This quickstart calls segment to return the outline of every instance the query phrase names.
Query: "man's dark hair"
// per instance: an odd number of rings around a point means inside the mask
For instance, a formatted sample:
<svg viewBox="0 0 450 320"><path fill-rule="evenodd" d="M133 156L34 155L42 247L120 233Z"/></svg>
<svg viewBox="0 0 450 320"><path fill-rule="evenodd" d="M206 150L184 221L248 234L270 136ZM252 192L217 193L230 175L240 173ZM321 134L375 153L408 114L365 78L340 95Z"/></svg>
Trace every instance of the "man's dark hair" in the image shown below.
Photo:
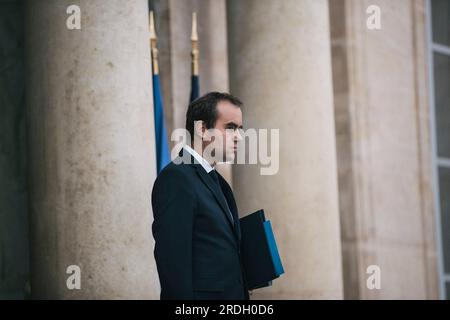
<svg viewBox="0 0 450 320"><path fill-rule="evenodd" d="M214 128L217 118L217 104L221 101L227 101L236 106L237 107L241 107L242 103L239 99L228 93L214 92L210 92L193 101L189 104L188 109L186 115L186 128L191 136L191 140L195 139L194 138L194 122L199 120L203 121L207 129Z"/></svg>

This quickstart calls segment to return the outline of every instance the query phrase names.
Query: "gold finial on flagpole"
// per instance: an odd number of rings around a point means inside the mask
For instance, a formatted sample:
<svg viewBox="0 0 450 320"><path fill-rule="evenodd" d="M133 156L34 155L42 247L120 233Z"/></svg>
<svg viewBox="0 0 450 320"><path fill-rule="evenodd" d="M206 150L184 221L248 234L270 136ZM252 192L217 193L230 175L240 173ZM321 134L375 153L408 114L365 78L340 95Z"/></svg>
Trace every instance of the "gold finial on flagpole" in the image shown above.
<svg viewBox="0 0 450 320"><path fill-rule="evenodd" d="M154 18L153 11L150 11L150 19L149 23L150 35L150 42L152 61L152 66L153 74L155 75L159 74L158 55L157 42L157 38L155 28Z"/></svg>
<svg viewBox="0 0 450 320"><path fill-rule="evenodd" d="M192 74L194 75L198 75L199 73L199 55L198 42L197 23L197 19L196 12L193 12L192 17L192 26L191 39L192 49L191 53L192 61Z"/></svg>

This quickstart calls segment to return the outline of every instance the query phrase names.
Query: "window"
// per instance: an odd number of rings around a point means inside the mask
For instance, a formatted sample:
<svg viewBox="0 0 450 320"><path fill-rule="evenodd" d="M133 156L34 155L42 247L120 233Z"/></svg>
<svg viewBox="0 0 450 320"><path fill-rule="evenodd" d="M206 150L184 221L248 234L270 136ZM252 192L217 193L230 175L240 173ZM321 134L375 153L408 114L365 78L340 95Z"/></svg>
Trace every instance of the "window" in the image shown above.
<svg viewBox="0 0 450 320"><path fill-rule="evenodd" d="M440 265L440 291L443 298L450 299L450 1L446 0L427 0L427 11L430 18L428 22L429 32L430 83L431 85L430 95L433 148L434 181L435 193L435 200L437 215L437 234L439 238Z"/></svg>

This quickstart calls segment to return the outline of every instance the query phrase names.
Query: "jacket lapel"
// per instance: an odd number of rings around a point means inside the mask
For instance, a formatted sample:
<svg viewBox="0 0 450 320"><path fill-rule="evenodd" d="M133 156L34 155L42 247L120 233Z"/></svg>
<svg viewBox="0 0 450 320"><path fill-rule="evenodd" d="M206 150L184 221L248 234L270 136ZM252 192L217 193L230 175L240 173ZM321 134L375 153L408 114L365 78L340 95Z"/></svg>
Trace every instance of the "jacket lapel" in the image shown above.
<svg viewBox="0 0 450 320"><path fill-rule="evenodd" d="M224 213L232 228L234 229L232 219L227 209L227 205L225 202L226 200L222 197L219 194L218 186L216 187L215 188L215 183L211 177L208 174L201 166L202 165L196 165L197 172L203 182L210 190L220 205Z"/></svg>
<svg viewBox="0 0 450 320"><path fill-rule="evenodd" d="M240 242L240 237L239 218L237 215L237 211L231 189L223 178L220 174L218 174L221 185L224 186L225 181L225 188L228 192L223 192L224 197L220 196L218 188L219 188L213 180L203 168L199 162L188 152L184 152L184 149L181 149L179 153L179 157L183 159L184 163L192 164L195 168L197 173L203 182L213 194L219 204L229 223L239 244ZM236 221L237 229L234 226L232 219L227 209L228 207L231 212L235 221ZM231 204L227 206L226 200ZM231 192L232 201L230 201L230 194Z"/></svg>

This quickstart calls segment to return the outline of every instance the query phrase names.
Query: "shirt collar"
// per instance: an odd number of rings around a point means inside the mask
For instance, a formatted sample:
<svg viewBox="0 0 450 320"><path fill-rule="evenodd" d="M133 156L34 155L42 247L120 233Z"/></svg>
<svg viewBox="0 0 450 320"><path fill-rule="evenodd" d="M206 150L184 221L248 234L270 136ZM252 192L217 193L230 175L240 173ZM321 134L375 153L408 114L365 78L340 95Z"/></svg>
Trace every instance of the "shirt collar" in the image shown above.
<svg viewBox="0 0 450 320"><path fill-rule="evenodd" d="M183 148L191 154L201 165L208 174L210 172L215 169L202 157L202 156L189 146L188 145L184 145Z"/></svg>

